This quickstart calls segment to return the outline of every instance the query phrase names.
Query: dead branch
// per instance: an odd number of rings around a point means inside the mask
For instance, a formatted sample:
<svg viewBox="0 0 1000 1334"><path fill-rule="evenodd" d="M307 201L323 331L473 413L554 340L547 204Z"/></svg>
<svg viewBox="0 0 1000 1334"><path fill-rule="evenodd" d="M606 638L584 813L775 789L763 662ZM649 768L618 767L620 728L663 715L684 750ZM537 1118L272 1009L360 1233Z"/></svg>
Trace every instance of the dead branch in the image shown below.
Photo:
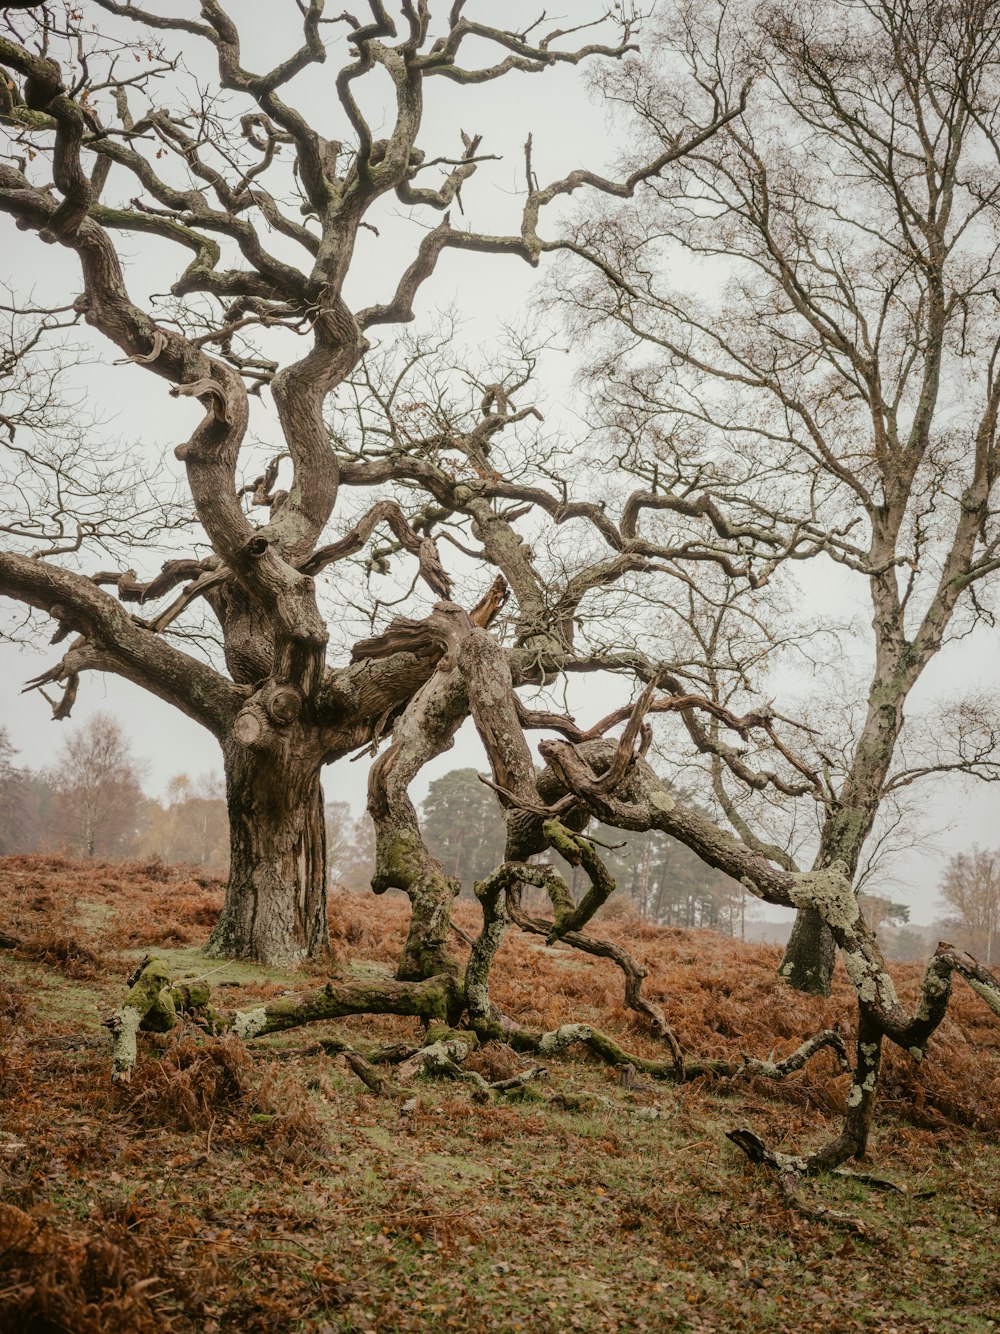
<svg viewBox="0 0 1000 1334"><path fill-rule="evenodd" d="M648 1022L653 1032L664 1041L671 1051L675 1073L679 1081L683 1081L684 1062L683 1053L661 1009L642 994L642 985L649 972L623 948L611 942L594 938L574 930L561 932L559 939L572 947L595 957L608 958L618 966L625 978L625 1005ZM527 914L520 906L517 890L508 893L508 910L511 920L524 931L545 937L550 942L554 924Z"/></svg>
<svg viewBox="0 0 1000 1334"><path fill-rule="evenodd" d="M751 1162L766 1167L775 1176L784 1200L792 1209L810 1220L830 1224L863 1238L873 1239L873 1235L861 1220L833 1210L822 1204L806 1201L801 1193L802 1177L806 1169L805 1160L770 1150L757 1135L746 1129L735 1129L726 1133L728 1139L745 1154Z"/></svg>
<svg viewBox="0 0 1000 1334"><path fill-rule="evenodd" d="M446 1020L458 1001L455 979L444 975L413 983L386 979L378 982L345 983L331 979L313 992L284 995L249 1011L216 1010L211 1004L212 990L204 981L196 986L171 982L169 968L162 960L147 955L132 976L126 998L105 1023L114 1038L112 1076L116 1083L128 1083L137 1058L137 1034L141 1031L165 1032L175 1027L183 1015L211 1031L228 1031L245 1040L349 1014L380 1013L413 1015L429 1020Z"/></svg>
<svg viewBox="0 0 1000 1334"><path fill-rule="evenodd" d="M312 575L360 550L380 523L387 523L404 549L417 556L421 576L438 597L449 598L453 583L441 563L435 542L428 536L422 537L411 528L399 506L392 501L384 500L379 502L339 541L316 550L300 567L303 573Z"/></svg>

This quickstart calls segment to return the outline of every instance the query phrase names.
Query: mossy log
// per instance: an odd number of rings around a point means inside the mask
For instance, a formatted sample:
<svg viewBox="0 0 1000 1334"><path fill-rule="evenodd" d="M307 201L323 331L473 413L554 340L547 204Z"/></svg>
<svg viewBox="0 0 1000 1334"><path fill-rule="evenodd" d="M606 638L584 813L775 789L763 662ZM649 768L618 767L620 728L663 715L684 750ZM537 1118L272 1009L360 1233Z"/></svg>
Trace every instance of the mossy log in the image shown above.
<svg viewBox="0 0 1000 1334"><path fill-rule="evenodd" d="M511 1030L492 1029L484 1023L477 1027L480 1040L504 1040L516 1051L544 1056L553 1056L576 1044L582 1045L606 1065L624 1069L629 1067L657 1081L689 1082L706 1075L729 1079L745 1076L755 1076L771 1080L782 1080L802 1067L821 1050L832 1049L842 1071L851 1071L843 1038L836 1030L824 1030L810 1038L786 1057L778 1061L742 1057L740 1061L716 1060L684 1061L680 1072L675 1061L646 1058L630 1052L608 1035L588 1024L570 1023L545 1033L519 1028Z"/></svg>
<svg viewBox="0 0 1000 1334"><path fill-rule="evenodd" d="M147 955L131 978L125 1002L105 1021L114 1038L112 1079L119 1083L128 1083L137 1059L137 1032L167 1032L177 1025L182 1015L212 1033L231 1032L245 1040L319 1021L362 1013L375 1013L417 1016L429 1023L435 1020L446 1024L456 1010L458 983L448 974L416 982L402 982L397 980L346 982L331 979L321 987L306 993L284 995L248 1011L215 1010L211 1005L211 988L204 981L172 983L166 962Z"/></svg>

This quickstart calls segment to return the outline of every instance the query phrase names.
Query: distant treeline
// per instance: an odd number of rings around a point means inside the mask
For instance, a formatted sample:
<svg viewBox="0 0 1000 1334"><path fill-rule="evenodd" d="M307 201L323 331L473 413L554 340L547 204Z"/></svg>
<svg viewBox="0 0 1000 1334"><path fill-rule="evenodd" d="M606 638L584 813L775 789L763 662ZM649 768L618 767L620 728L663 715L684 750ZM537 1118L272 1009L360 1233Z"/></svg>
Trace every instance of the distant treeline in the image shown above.
<svg viewBox="0 0 1000 1334"><path fill-rule="evenodd" d="M170 863L193 863L215 871L225 871L228 859L228 821L221 781L208 774L196 779L182 773L171 779L164 802L145 795L142 786L145 764L134 756L130 742L119 724L108 715L97 714L67 738L53 765L36 771L20 766L6 730L0 727L0 853L54 851L112 860L155 855Z"/></svg>
<svg viewBox="0 0 1000 1334"><path fill-rule="evenodd" d="M191 863L222 874L228 869L228 818L221 779L211 775L173 777L163 801L147 796L141 786L145 768L119 724L108 715L97 714L67 738L53 766L38 771L19 766L6 729L0 728L0 854L56 851L111 860L157 856L167 863ZM637 834L593 824L586 831L601 843L601 853L619 888L604 912L628 911L661 925L714 930L741 937L756 903L738 883L706 866L689 849L657 831ZM876 895L862 895L863 910L891 959L923 959L939 933L972 950L989 965L1000 956L1000 852L976 849L950 859L939 888L947 913L933 928L910 928L907 906ZM495 798L471 767L450 771L432 782L419 811L429 847L470 897L475 883L503 861L505 826ZM327 802L328 861L331 884L361 891L369 886L374 865L374 829L368 815L354 816L347 802ZM559 863L577 897L585 888L583 873Z"/></svg>
<svg viewBox="0 0 1000 1334"><path fill-rule="evenodd" d="M168 862L191 862L224 873L228 860L228 819L221 781L208 774L196 779L182 773L170 781L164 801L147 796L141 787L145 769L120 725L109 715L96 714L67 738L53 765L40 771L20 766L5 730L0 728L0 853L54 851L110 859L157 856ZM742 887L704 865L686 848L658 832L630 835L598 825L588 830L603 843L602 853L620 888L610 908L627 909L658 923L741 934L747 905ZM471 768L453 770L432 782L420 812L428 845L470 896L475 883L503 861L505 828L496 799ZM374 829L367 815L355 818L348 803L335 801L327 804L328 855L331 883L361 890L369 885L374 865ZM577 894L584 888L580 871L564 867Z"/></svg>
<svg viewBox="0 0 1000 1334"><path fill-rule="evenodd" d="M600 842L602 856L620 890L604 911L629 910L647 920L666 925L717 930L729 935L741 936L747 913L755 903L738 883L707 866L686 847L658 831L630 833L593 823L586 832ZM464 895L471 895L475 881L484 877L504 859L505 826L494 795L479 779L475 768L454 769L432 782L420 809L422 826L429 848L441 860L447 872L461 882ZM353 820L347 803L328 804L329 853L332 879L356 890L369 884L374 860L374 829L367 815ZM560 864L575 895L579 896L587 884L584 872Z"/></svg>

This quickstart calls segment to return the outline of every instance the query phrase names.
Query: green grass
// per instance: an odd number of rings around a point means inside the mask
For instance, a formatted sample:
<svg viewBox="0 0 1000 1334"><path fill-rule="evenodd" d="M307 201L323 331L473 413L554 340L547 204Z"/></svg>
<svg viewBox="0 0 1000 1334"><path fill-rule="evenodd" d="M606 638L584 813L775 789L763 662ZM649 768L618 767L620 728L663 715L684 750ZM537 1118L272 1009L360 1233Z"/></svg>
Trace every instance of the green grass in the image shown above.
<svg viewBox="0 0 1000 1334"><path fill-rule="evenodd" d="M292 990L302 990L310 985L301 973L242 961L219 960L206 957L200 945L170 948L158 946L152 951L137 949L128 952L137 959L150 952L167 963L175 979L185 981L206 978L213 987L247 986L273 984Z"/></svg>

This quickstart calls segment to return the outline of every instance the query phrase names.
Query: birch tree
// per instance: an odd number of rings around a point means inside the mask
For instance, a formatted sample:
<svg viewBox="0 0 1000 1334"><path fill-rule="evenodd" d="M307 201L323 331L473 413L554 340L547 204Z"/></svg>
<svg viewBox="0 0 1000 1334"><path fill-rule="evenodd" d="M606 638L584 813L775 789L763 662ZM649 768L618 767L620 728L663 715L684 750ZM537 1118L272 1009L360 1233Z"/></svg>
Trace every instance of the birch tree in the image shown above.
<svg viewBox="0 0 1000 1334"><path fill-rule="evenodd" d="M762 512L811 534L834 595L854 597L872 627L862 650L868 678L855 694L842 655L830 658L812 714L813 731L798 734L799 767L773 747L736 751L724 737L693 722L688 740L704 761L719 808L744 841L780 857L787 868L843 866L858 886L898 798L948 773L995 781L1000 775L996 700L957 689L932 718L907 723L907 707L923 674L941 650L991 621L1000 551L997 415L1000 405L997 231L1000 213L1000 15L990 3L898 4L891 0L851 0L841 4L722 5L665 22L669 52L683 45L707 81L756 76L745 113L652 184L643 208L585 216L576 233L576 253L583 259L569 303L576 328L607 340L594 369L603 419L646 477L678 470L696 494L710 470L738 478ZM736 706L762 687L761 655L773 664L775 644L762 634L733 654L742 590L690 624L715 696ZM608 94L642 116L651 142L661 142L685 98L672 70L633 59L607 77ZM817 912L800 912L781 968L801 989L828 992L835 950ZM823 617L815 601L805 616Z"/></svg>
<svg viewBox="0 0 1000 1334"><path fill-rule="evenodd" d="M143 797L140 781L141 771L132 754L130 745L121 727L112 716L100 712L93 715L64 742L49 780L57 796L54 836L62 844L89 858L99 855L112 858L134 850L137 842Z"/></svg>
<svg viewBox="0 0 1000 1334"><path fill-rule="evenodd" d="M948 862L940 887L941 898L954 913L954 921L968 945L990 966L997 956L998 938L1000 934L1000 852L975 847L970 853L957 853Z"/></svg>

